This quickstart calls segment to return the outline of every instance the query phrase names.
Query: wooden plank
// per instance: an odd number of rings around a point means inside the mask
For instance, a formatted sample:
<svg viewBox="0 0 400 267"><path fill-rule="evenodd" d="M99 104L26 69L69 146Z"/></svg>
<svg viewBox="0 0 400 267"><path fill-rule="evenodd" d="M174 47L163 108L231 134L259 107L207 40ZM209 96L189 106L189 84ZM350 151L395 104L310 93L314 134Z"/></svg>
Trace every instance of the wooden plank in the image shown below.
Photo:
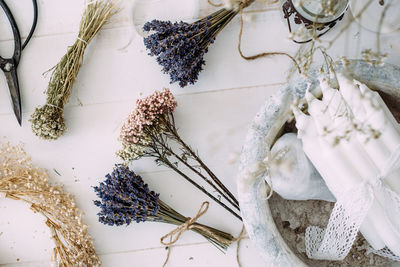
<svg viewBox="0 0 400 267"><path fill-rule="evenodd" d="M90 225L89 229L94 238L99 253L112 253L120 251L159 247L159 238L174 228L163 224L147 223L122 227L108 227L97 222L97 208L91 203L96 197L92 188L104 179L104 175L112 170L113 164L118 162L114 155L119 146L117 140L118 132L121 122L135 103L130 100L117 102L71 107L67 108L66 114L69 130L67 134L55 142L41 141L30 132L30 126L25 123L20 130L11 114L0 116L3 126L0 134L15 143L21 141L25 143L27 151L32 155L35 163L48 169L53 179L66 185L66 189L75 195L78 203L85 213L85 222ZM201 156L232 192L236 193L235 181L238 155L248 127L253 117L268 96L280 87L272 86L270 87L257 87L177 96L179 105L175 113L178 126L183 138L194 147L198 149ZM157 168L151 160L136 161L133 167L149 184L155 191L160 192L163 200L187 216L193 216L202 202L208 199L200 192L174 173L161 167ZM212 203L208 213L199 221L237 235L241 226L240 221L231 216L227 211ZM45 260L46 253L26 253L22 247L18 254L8 254L9 250L0 250L0 262L11 259L1 255L8 255L29 261ZM181 244L205 241L202 237L189 233L182 236ZM18 218L22 208L7 202L8 211L13 210L12 215ZM37 242L38 238L30 240L31 235L24 231L21 237L28 243ZM27 219L23 219L20 224L12 223L13 229L22 229ZM0 222L8 220L0 216ZM16 244L24 241L17 238ZM42 240L46 240L46 236L41 236ZM46 246L45 241L42 246Z"/></svg>

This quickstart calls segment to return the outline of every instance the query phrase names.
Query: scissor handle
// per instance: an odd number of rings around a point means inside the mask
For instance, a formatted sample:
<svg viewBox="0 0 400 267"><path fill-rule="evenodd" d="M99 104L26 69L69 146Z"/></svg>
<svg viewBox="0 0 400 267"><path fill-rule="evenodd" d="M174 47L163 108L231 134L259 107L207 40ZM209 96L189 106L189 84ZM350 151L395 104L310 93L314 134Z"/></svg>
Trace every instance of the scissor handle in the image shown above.
<svg viewBox="0 0 400 267"><path fill-rule="evenodd" d="M11 25L12 30L14 38L14 51L13 58L16 62L13 64L18 64L20 59L22 47L20 33L16 22L9 8L5 2L3 1L5 0L0 0L0 5L4 11Z"/></svg>
<svg viewBox="0 0 400 267"><path fill-rule="evenodd" d="M35 30L37 25L38 15L38 9L37 0L32 0L33 4L33 9L34 13L33 22L29 33L25 41L22 45L22 50L24 49L30 40Z"/></svg>
<svg viewBox="0 0 400 267"><path fill-rule="evenodd" d="M14 38L14 49L13 58L15 66L16 67L19 63L21 55L21 52L29 42L32 36L37 24L37 17L38 11L37 2L36 0L32 0L33 4L34 14L33 23L27 38L23 44L21 44L21 38L18 26L11 11L8 6L4 1L5 0L0 0L0 5L6 14L7 17L11 25L12 30ZM8 60L1 57L1 61L5 61Z"/></svg>

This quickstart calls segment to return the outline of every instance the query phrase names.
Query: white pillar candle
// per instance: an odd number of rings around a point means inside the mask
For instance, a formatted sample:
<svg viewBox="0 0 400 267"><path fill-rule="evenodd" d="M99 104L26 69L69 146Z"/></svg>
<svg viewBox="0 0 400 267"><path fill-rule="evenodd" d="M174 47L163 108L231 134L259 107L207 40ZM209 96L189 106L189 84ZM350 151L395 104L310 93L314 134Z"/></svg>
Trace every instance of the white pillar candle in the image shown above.
<svg viewBox="0 0 400 267"><path fill-rule="evenodd" d="M359 148L352 133L350 133L346 136L347 132L352 126L352 122L346 115L347 109L343 107L343 102L333 101L329 98L331 110L335 112L334 121L330 116L328 106L322 101L320 101L307 94L307 99L309 103L309 112L320 129L320 134L319 138L331 144L326 144L322 151L328 151L328 155L324 153L320 156L326 156L325 160L335 167L340 176L344 178L343 181L338 177L332 182L341 186L334 194L339 195L344 188L350 189L359 185L363 182L365 176L369 176L372 180L378 173L378 169L371 167L369 159L365 156L363 151ZM386 218L382 207L379 202L375 200L367 216L378 234L384 243L394 251L399 251L400 247L394 245L400 240L390 228L390 223ZM378 244L370 239L370 243L374 243L374 247L382 246L382 243ZM342 140L335 140L336 133ZM324 129L328 133L324 134Z"/></svg>
<svg viewBox="0 0 400 267"><path fill-rule="evenodd" d="M393 127L397 129L398 130L400 130L400 126L397 122L393 115L383 100L380 96L379 93L370 89L364 84L361 83L361 82L354 80L354 84L355 84L360 88L360 92L366 97L368 97L368 94L371 94L375 100L376 100L380 107L385 113L390 122L392 123Z"/></svg>
<svg viewBox="0 0 400 267"><path fill-rule="evenodd" d="M339 83L341 87L339 92L329 87L327 83L322 81L321 86L324 95L323 100L329 107L328 111L333 115L332 111L336 113L335 116L341 118L346 118L345 114L339 112L344 110L349 113L349 117L353 116L354 123L359 123L370 126L373 129L383 129L382 131L394 148L390 152L386 145L379 142L379 138L366 138L359 130L356 131L359 140L371 140L368 147L370 153L366 153L361 144L355 140L350 140L346 146L347 151L346 155L352 155L350 159L354 163L361 175L367 179L374 180L378 176L379 172L387 162L388 158L394 151L396 144L400 143L400 138L397 131L397 123L383 101L377 93L370 90L365 86L359 89L360 86L354 84L349 80L338 74ZM395 234L394 236L385 231L380 233L389 248L398 255L400 251L399 236ZM377 202L372 205L371 212L374 212L374 206L382 210L385 208L383 196L379 191L375 193ZM390 228L389 222L385 215L381 216L378 214L374 214L385 219L386 222L378 222L376 227L378 231L386 225ZM344 109L338 105L338 99L342 94L348 108ZM378 153L372 154L374 152L378 152L381 166L375 166L374 156ZM400 176L397 176L397 185L399 181ZM364 135L372 134L367 132ZM386 113L390 113L390 118ZM351 134L351 139L355 139ZM387 128L391 128L386 132Z"/></svg>
<svg viewBox="0 0 400 267"><path fill-rule="evenodd" d="M380 134L378 138L367 138L361 133L357 134L359 140L365 139L365 149L367 153L374 161L379 169L384 168L390 156L395 153L396 145L400 143L400 127L396 120L378 93L371 90L366 86L357 81L352 82L341 75L338 75L338 79L341 86L341 90L343 97L347 103L351 106L355 117L359 118L362 123L372 128L377 130ZM400 170L398 170L385 179L385 182L398 194L400 194ZM361 102L362 108L353 108L359 105Z"/></svg>
<svg viewBox="0 0 400 267"><path fill-rule="evenodd" d="M391 154L394 153L396 148L400 142L400 136L398 124L378 93L372 91L367 87L359 83L356 85L342 76L338 75L339 84L342 85L340 89L344 99L351 108L356 119L366 126L379 131L379 137L365 136L372 133L357 132L357 139L364 144L363 149L369 157L373 160L369 166L365 165L364 168L360 168L363 177L370 179L375 179L379 172L386 164ZM386 233L380 233L389 249L396 254L400 256L400 242L395 239L400 238L396 233L395 238ZM400 194L400 176L398 172L386 178L385 182L396 192ZM376 198L381 206L383 210L385 207L384 197L379 193L375 193ZM353 146L354 156L361 155L363 151L357 151ZM378 172L374 172L370 167L374 164L378 167ZM383 217L390 223L385 213ZM384 225L378 225L378 229L382 229ZM375 173L375 177L370 174Z"/></svg>
<svg viewBox="0 0 400 267"><path fill-rule="evenodd" d="M337 155L337 151L332 151L326 142L321 142L318 136L316 128L310 116L305 115L301 111L294 107L293 111L296 118L296 125L299 131L299 136L303 141L303 145L304 151L325 180L329 188L334 194L340 192L343 188L348 186L350 188L359 184L362 180L352 167L345 160L341 160L341 155ZM378 250L384 248L385 244L373 225L371 215L367 215L360 229L363 235L372 247Z"/></svg>

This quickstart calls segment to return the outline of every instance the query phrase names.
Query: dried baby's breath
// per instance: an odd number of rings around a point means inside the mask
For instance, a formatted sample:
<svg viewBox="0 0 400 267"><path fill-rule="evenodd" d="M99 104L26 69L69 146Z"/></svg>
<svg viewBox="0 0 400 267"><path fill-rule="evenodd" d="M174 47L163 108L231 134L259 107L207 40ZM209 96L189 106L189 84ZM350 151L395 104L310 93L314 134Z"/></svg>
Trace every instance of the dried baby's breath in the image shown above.
<svg viewBox="0 0 400 267"><path fill-rule="evenodd" d="M59 263L59 266L100 266L101 264L94 248L93 242L87 230L87 226L82 222L82 213L77 207L73 196L65 191L62 185L51 185L49 182L49 176L46 170L37 167L33 165L31 159L26 153L21 145L17 146L13 146L8 143L5 144L0 142L0 192L4 194L9 198L26 202L30 204L33 211L41 214L47 219L46 224L51 230L56 246L54 249L55 260Z"/></svg>

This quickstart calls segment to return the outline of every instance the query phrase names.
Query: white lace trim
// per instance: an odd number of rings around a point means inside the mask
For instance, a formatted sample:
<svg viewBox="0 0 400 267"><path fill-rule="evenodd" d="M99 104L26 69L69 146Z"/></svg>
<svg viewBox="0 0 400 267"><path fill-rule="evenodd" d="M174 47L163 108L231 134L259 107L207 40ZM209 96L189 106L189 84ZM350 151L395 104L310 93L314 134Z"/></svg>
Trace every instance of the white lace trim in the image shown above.
<svg viewBox="0 0 400 267"><path fill-rule="evenodd" d="M307 256L313 259L336 260L343 260L349 252L359 231L360 227L372 205L375 198L374 192L381 191L384 197L385 215L390 223L392 230L396 233L400 233L400 196L389 188L386 184L382 182L386 177L396 170L400 168L400 145L391 156L386 166L376 178L374 183L365 182L341 194L338 198L330 217L327 228L325 230L315 226L311 226L306 229L305 239ZM400 261L400 255L396 255L387 248L378 251L371 248L367 251L396 261Z"/></svg>

